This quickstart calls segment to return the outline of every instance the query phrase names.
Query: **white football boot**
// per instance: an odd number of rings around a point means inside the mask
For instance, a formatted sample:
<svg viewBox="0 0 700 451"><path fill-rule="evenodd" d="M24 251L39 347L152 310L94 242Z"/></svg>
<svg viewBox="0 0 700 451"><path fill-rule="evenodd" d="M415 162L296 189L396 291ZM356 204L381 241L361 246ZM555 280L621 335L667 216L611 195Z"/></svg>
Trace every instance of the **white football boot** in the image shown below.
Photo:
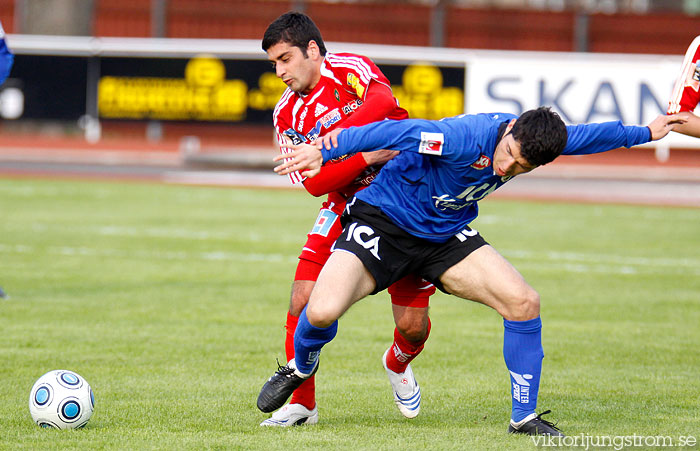
<svg viewBox="0 0 700 451"><path fill-rule="evenodd" d="M384 354L382 360L383 365L386 371L393 390L393 394L396 405L399 411L407 418L414 418L418 415L420 411L421 391L419 386L415 379L411 368L409 364L403 373L396 373L389 369L386 362L387 357L390 347Z"/></svg>
<svg viewBox="0 0 700 451"><path fill-rule="evenodd" d="M286 404L269 418L263 421L259 426L266 426L287 427L308 424L316 424L318 421L318 413L317 406L310 410L300 404Z"/></svg>

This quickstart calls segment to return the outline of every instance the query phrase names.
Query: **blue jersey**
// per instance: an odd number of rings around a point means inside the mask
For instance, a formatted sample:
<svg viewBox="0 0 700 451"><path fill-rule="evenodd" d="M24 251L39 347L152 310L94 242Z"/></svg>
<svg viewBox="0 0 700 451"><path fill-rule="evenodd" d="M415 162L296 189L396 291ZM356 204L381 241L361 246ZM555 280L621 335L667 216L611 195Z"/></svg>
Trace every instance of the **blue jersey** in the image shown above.
<svg viewBox="0 0 700 451"><path fill-rule="evenodd" d="M322 151L324 162L344 154L381 149L391 149L402 151L384 166L377 178L369 187L357 193L356 197L379 208L399 226L412 235L434 242L444 242L462 230L477 217L479 201L513 178L499 176L494 173L492 163L499 136L508 121L518 117L509 113L493 114L464 115L437 121L412 119L397 121L388 120L345 130L338 135L338 148ZM651 141L651 132L647 127L625 126L619 122L567 126L568 138L563 154L591 154L623 147L629 147Z"/></svg>
<svg viewBox="0 0 700 451"><path fill-rule="evenodd" d="M9 75L14 60L14 56L9 50L5 42L5 36L3 28L0 22L0 84L2 84Z"/></svg>

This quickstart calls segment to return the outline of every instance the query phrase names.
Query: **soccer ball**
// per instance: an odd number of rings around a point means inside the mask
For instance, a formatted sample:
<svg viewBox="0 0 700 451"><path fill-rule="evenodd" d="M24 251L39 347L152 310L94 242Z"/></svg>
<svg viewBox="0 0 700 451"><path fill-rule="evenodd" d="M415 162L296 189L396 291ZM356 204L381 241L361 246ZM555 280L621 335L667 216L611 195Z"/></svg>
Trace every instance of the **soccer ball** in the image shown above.
<svg viewBox="0 0 700 451"><path fill-rule="evenodd" d="M72 429L84 426L92 416L94 409L94 395L88 382L75 372L64 370L53 370L40 377L32 387L29 398L29 410L34 421L41 427L63 429Z"/></svg>

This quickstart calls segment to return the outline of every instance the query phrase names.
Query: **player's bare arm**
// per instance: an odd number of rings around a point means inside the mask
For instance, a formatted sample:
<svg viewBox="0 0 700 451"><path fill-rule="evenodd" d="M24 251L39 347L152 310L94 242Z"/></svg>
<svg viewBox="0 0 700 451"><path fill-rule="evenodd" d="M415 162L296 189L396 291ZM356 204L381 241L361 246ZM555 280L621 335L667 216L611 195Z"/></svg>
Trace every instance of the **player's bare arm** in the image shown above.
<svg viewBox="0 0 700 451"><path fill-rule="evenodd" d="M368 165L380 165L386 163L397 155L398 155L399 151L384 149L378 150L369 152L364 152L361 154L364 158Z"/></svg>
<svg viewBox="0 0 700 451"><path fill-rule="evenodd" d="M272 161L279 162L277 161L286 160L281 164L273 169L275 172L281 175L286 175L295 171L303 171L304 176L310 178L314 177L319 173L323 162L323 158L320 150L313 145L307 144L296 145L288 146L289 152L285 154L276 156Z"/></svg>
<svg viewBox="0 0 700 451"><path fill-rule="evenodd" d="M651 133L651 137L652 141L658 140L666 136L670 131L675 130L677 126L682 126L688 122L688 118L680 114L675 114L671 115L660 115L647 125Z"/></svg>
<svg viewBox="0 0 700 451"><path fill-rule="evenodd" d="M684 111L675 115L686 119L685 123L675 125L672 131L690 136L700 138L700 117L690 112Z"/></svg>

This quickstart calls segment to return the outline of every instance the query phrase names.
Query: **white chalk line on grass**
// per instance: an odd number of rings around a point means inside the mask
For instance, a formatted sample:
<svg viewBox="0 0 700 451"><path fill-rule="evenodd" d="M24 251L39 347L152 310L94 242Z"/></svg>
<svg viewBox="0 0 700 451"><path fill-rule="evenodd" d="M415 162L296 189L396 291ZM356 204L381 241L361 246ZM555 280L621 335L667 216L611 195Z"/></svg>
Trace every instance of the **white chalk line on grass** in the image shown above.
<svg viewBox="0 0 700 451"><path fill-rule="evenodd" d="M549 252L536 252L524 250L507 250L502 253L515 262L517 267L539 270L558 271L574 273L592 273L625 275L648 274L700 275L700 259L667 257L661 258L620 256L608 254ZM296 255L286 255L275 253L232 252L219 250L202 252L143 250L63 246L49 246L45 248L21 244L0 244L0 252L17 254L46 253L53 255L96 257L131 258L171 260L185 260L280 263L293 263L297 261Z"/></svg>
<svg viewBox="0 0 700 451"><path fill-rule="evenodd" d="M223 251L196 252L176 251L156 251L101 248L62 246L51 246L44 248L19 244L12 245L0 244L0 252L21 254L40 253L46 253L52 255L95 257L132 258L171 260L186 260L248 262L281 263L293 263L297 261L296 255L285 255L273 253L266 254L260 253L231 252Z"/></svg>
<svg viewBox="0 0 700 451"><path fill-rule="evenodd" d="M573 273L585 273L627 275L636 275L640 274L655 275L669 274L674 275L687 275L700 276L700 260L691 258L672 258L632 257L607 254L560 252L540 252L521 250L509 250L501 252L508 258L512 260L518 268L545 271L561 271Z"/></svg>
<svg viewBox="0 0 700 451"><path fill-rule="evenodd" d="M208 231L166 228L142 228L118 226L99 226L96 231L99 235L108 236L134 236L158 238L181 238L197 240L224 239L229 239L235 236L231 233L220 233ZM260 240L258 236L252 235L251 239L256 241Z"/></svg>
<svg viewBox="0 0 700 451"><path fill-rule="evenodd" d="M692 269L700 267L700 259L692 258L658 257L639 257L621 256L612 254L584 253L545 251L540 252L524 250L506 250L501 253L509 257L537 261L543 260L554 261L565 261L577 263L604 263L616 265L645 266L670 267L676 267L680 266Z"/></svg>
<svg viewBox="0 0 700 451"><path fill-rule="evenodd" d="M181 239L201 241L214 240L244 240L248 242L263 242L267 240L261 233L248 231L244 234L232 232L214 232L206 230L196 230L183 228L163 227L138 227L109 225L101 226L60 225L53 223L44 223L34 222L31 226L31 231L41 233L49 231L56 232L68 231L72 233L79 232L85 234L94 234L102 236L125 237L141 237L171 239ZM19 226L13 227L4 226L6 230L19 230ZM281 241L277 237L275 242L297 242L300 240L290 240Z"/></svg>

